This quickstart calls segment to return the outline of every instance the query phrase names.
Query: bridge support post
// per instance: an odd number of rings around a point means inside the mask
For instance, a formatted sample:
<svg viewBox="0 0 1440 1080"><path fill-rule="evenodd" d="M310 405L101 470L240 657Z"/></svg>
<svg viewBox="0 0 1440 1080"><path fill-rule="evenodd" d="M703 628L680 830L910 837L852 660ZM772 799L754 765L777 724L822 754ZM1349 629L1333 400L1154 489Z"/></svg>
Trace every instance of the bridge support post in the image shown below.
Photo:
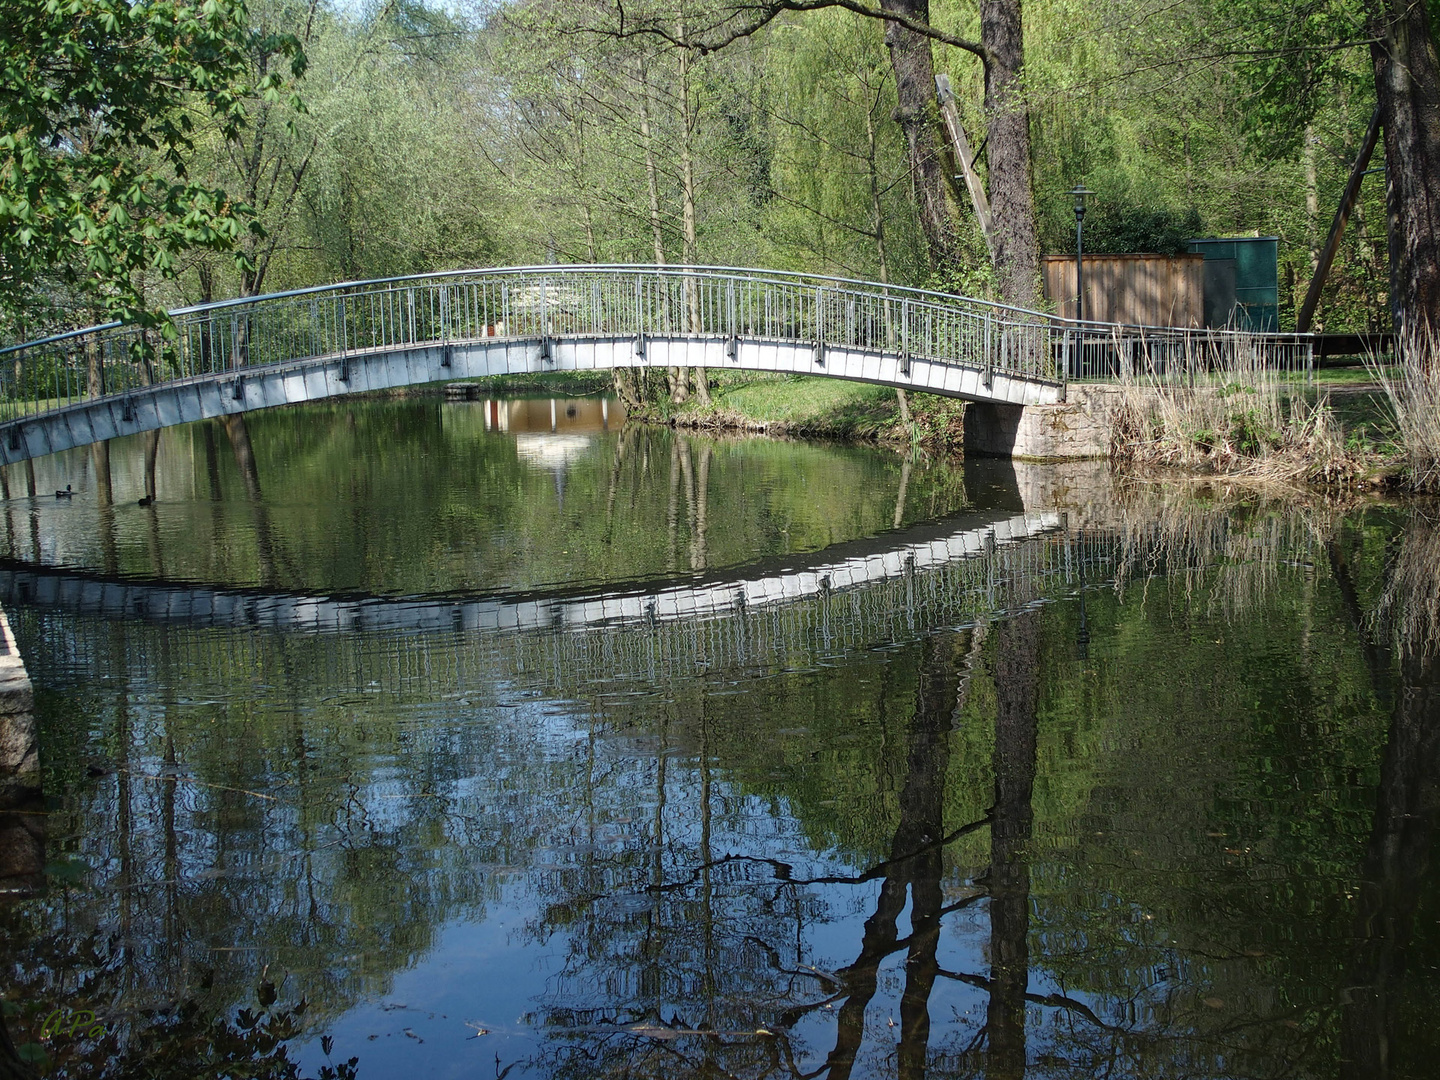
<svg viewBox="0 0 1440 1080"><path fill-rule="evenodd" d="M0 816L0 894L31 894L44 885L46 819L38 750L38 730L34 713L32 687L4 613L0 610L0 636L8 650L0 658L0 810L5 811Z"/></svg>
<svg viewBox="0 0 1440 1080"><path fill-rule="evenodd" d="M963 441L966 455L1001 457L1015 457L1025 407L1024 406L974 402L968 402L965 407L963 422Z"/></svg>
<svg viewBox="0 0 1440 1080"><path fill-rule="evenodd" d="M1071 385L1068 400L1059 404L1025 406L996 403L967 403L964 416L964 447L967 454L1035 460L1074 460L1109 457L1112 432L1121 400L1115 388Z"/></svg>

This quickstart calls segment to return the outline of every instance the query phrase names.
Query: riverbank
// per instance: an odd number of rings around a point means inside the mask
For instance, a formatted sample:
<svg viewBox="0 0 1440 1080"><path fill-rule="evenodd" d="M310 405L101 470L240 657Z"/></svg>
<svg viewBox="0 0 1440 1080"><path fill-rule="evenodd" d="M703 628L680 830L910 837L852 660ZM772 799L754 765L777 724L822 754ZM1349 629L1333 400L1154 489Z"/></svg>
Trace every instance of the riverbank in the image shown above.
<svg viewBox="0 0 1440 1080"><path fill-rule="evenodd" d="M1426 454L1412 452L1399 419L1405 388L1395 385L1393 373L1360 368L1322 370L1313 382L1282 377L1260 380L1257 385L1226 383L1207 388L1154 385L1135 387L1112 439L1110 459L1130 470L1324 488L1408 488L1427 491ZM861 441L945 453L963 448L964 405L960 401L923 394L907 394L908 420L902 415L900 400L893 389L810 377L723 373L712 377L711 404L661 402L636 418L690 430L723 430Z"/></svg>
<svg viewBox="0 0 1440 1080"><path fill-rule="evenodd" d="M908 421L902 410L896 391L887 387L814 377L725 372L712 376L711 405L705 406L692 399L679 406L664 400L637 414L636 418L691 430L726 430L772 435L868 442L900 448L920 447L933 452L958 453L963 448L963 401L926 394L907 394Z"/></svg>
<svg viewBox="0 0 1440 1080"><path fill-rule="evenodd" d="M1180 477L1213 476L1245 482L1331 489L1389 489L1435 491L1440 478L1433 436L1440 410L1433 376L1404 379L1396 369L1359 367L1321 370L1314 380L1247 371L1230 380L1222 373L1209 385L1134 384L1126 390L1126 403L1114 427L1108 458L1129 472ZM953 454L963 451L965 403L956 399L911 393L903 401L892 388L818 377L711 371L709 404L692 399L678 405L663 396L629 412L633 419L693 431L721 431L870 443L907 451ZM584 396L612 389L610 372L556 373L511 376L484 381L485 393L546 393Z"/></svg>

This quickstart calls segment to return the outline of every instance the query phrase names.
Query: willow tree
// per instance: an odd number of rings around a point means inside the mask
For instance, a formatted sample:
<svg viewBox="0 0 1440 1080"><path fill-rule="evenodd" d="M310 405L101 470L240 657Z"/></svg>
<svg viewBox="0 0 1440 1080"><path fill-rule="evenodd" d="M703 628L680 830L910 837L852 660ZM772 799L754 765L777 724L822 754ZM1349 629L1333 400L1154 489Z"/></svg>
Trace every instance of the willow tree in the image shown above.
<svg viewBox="0 0 1440 1080"><path fill-rule="evenodd" d="M933 26L929 0L880 0L879 6L860 0L758 0L736 3L723 0L688 6L681 21L667 1L629 6L613 0L590 8L593 31L618 37L654 36L681 48L704 56L752 36L786 13L840 8L884 23L897 100L895 115L905 135L912 186L931 265L938 268L962 257L939 138L933 43L952 46L978 59L983 66L987 156L994 230L992 252L1003 300L1032 308L1037 298L1039 257L1031 179L1028 107L1023 92L1024 48L1020 0L978 0L979 37L973 40Z"/></svg>
<svg viewBox="0 0 1440 1080"><path fill-rule="evenodd" d="M787 34L773 35L767 46L767 114L771 126L770 198L764 210L765 264L804 271L820 271L885 282L923 281L926 255L909 195L906 142L893 116L896 106L894 83L879 25L846 12L835 10L801 21Z"/></svg>
<svg viewBox="0 0 1440 1080"><path fill-rule="evenodd" d="M193 301L254 294L334 280L387 276L486 263L493 256L492 227L495 183L473 150L474 133L467 125L466 98L483 44L473 25L403 0L393 0L366 14L332 10L312 0L252 0L247 60L255 78L274 67L276 55L267 43L282 33L300 39L310 62L305 75L305 112L289 113L261 99L249 103L252 122L236 139L224 139L213 129L202 131L193 172L214 185L244 193L264 231L243 239L246 264L238 274L206 252L194 258Z"/></svg>
<svg viewBox="0 0 1440 1080"><path fill-rule="evenodd" d="M758 245L756 175L765 156L755 137L765 128L752 92L758 81L747 48L732 49L723 57L657 47L654 41L595 35L587 30L589 13L573 5L520 4L504 13L504 47L490 76L488 156L514 192L505 214L515 225L518 250L542 246L543 257L567 261L649 261L693 265L704 262L749 263ZM693 393L704 402L709 398L704 370L670 369L667 390L677 403ZM699 297L688 282L674 318L694 326ZM683 11L670 30L683 33Z"/></svg>

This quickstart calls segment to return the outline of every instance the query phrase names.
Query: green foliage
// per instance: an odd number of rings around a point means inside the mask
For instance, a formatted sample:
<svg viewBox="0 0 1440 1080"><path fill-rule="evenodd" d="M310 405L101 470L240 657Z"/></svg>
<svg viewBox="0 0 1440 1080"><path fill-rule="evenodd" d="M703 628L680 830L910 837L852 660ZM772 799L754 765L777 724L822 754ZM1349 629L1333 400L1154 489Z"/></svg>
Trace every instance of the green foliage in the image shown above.
<svg viewBox="0 0 1440 1080"><path fill-rule="evenodd" d="M5 7L6 32L0 43L0 305L14 312L47 269L63 266L112 317L153 324L158 318L145 302L137 276L145 271L173 276L179 256L190 249L230 250L256 225L250 206L225 190L190 180L188 170L197 135L197 116L224 140L236 139L246 122L246 95L254 93L278 102L287 84L279 71L250 82L247 51L257 44L243 2L168 0L10 0ZM289 59L289 75L297 78L304 69L304 55L292 37L269 43Z"/></svg>
<svg viewBox="0 0 1440 1080"><path fill-rule="evenodd" d="M964 263L945 263L934 268L924 282L924 287L931 290L962 296L989 298L996 294L998 283L993 264L982 251L972 254L971 259Z"/></svg>
<svg viewBox="0 0 1440 1080"><path fill-rule="evenodd" d="M1358 65L1343 44L1364 45L1369 37L1366 6L1351 0L1311 0L1298 4L1284 0L1249 0L1241 13L1229 4L1216 15L1231 32L1233 47L1250 49L1254 58L1238 68L1246 95L1243 123L1259 155L1274 159L1301 152L1305 130L1340 92L1352 97L1368 95L1373 77L1368 65L1368 48Z"/></svg>
<svg viewBox="0 0 1440 1080"><path fill-rule="evenodd" d="M1237 453L1249 457L1257 457L1269 450L1277 449L1281 445L1282 439L1281 434L1266 421L1257 411L1247 410L1231 414L1229 438Z"/></svg>
<svg viewBox="0 0 1440 1080"><path fill-rule="evenodd" d="M1139 252L1179 255L1188 251L1187 242L1201 234L1202 225L1198 211L1192 207L1184 213L1171 209L1132 204L1116 206L1100 206L1093 215L1087 213L1085 221L1085 248L1094 253L1122 253Z"/></svg>
<svg viewBox="0 0 1440 1080"><path fill-rule="evenodd" d="M1300 5L1254 0L1241 5L1204 3L1178 5L1148 0L1123 11L1087 2L1067 6L1061 23L1036 20L1026 38L1034 93L1036 187L1042 234L1050 251L1074 250L1074 224L1066 191L1080 178L1097 192L1087 219L1087 248L1097 226L1113 205L1117 217L1157 210L1181 215L1195 208L1207 235L1277 235L1280 239L1280 309L1282 326L1294 315L1373 106L1372 72L1359 21L1359 5L1341 0L1318 0ZM1321 304L1317 330L1370 329L1389 324L1383 184L1377 178L1366 183Z"/></svg>
<svg viewBox="0 0 1440 1080"><path fill-rule="evenodd" d="M6 105L8 138L34 144L29 158L15 150L0 184L13 225L0 242L0 304L23 310L28 331L159 306L350 279L477 265L656 259L683 260L829 272L992 296L994 272L965 198L952 204L964 258L932 271L921 239L882 26L842 9L790 15L716 53L683 56L657 37L598 34L594 9L527 1L491 15L411 0L368 8L313 6L300 0L230 0L205 6L84 0L54 7L22 0L4 48L6 82L24 92ZM1358 38L1353 0L1174 5L1154 0L1120 9L1099 0L1039 0L1026 5L1027 97L1039 233L1047 251L1073 251L1074 221L1066 191L1081 179L1097 192L1086 225L1088 250L1177 252L1194 233L1279 235L1282 319L1292 314L1374 102L1365 50L1328 47ZM1319 314L1323 329L1372 328L1388 322L1383 184L1376 178L1364 187ZM982 69L967 54L936 49L985 170ZM689 5L629 9L633 27L715 14ZM51 202L18 194L26 161L54 180ZM305 112L293 110L282 90L306 56ZM954 32L976 36L976 11L966 4L939 17ZM86 71L39 60L69 49L91 58ZM49 125L30 132L27 107Z"/></svg>
<svg viewBox="0 0 1440 1080"><path fill-rule="evenodd" d="M767 76L768 185L773 196L763 205L764 259L778 267L919 285L927 261L908 187L908 167L903 137L892 117L896 104L894 79L879 26L873 21L836 10L799 17L766 41Z"/></svg>

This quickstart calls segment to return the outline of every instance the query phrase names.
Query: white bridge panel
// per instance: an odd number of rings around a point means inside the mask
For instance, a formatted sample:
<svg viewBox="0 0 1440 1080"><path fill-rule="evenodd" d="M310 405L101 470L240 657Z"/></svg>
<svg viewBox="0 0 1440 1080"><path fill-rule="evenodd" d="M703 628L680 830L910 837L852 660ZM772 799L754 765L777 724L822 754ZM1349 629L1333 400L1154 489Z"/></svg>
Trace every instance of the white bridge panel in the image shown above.
<svg viewBox="0 0 1440 1080"><path fill-rule="evenodd" d="M1037 404L1058 402L1061 388L1054 384L995 374L987 387L984 371L959 365L913 358L905 375L899 356L839 347L823 348L823 363L816 364L814 344L738 339L729 357L725 337L645 337L643 358L637 358L633 338L521 340L494 338L392 349L378 349L266 366L255 366L149 386L0 425L0 465L101 440L230 414L369 391L492 375L634 367L703 366L708 368L796 373L894 386L981 401ZM448 348L450 367L443 363Z"/></svg>

